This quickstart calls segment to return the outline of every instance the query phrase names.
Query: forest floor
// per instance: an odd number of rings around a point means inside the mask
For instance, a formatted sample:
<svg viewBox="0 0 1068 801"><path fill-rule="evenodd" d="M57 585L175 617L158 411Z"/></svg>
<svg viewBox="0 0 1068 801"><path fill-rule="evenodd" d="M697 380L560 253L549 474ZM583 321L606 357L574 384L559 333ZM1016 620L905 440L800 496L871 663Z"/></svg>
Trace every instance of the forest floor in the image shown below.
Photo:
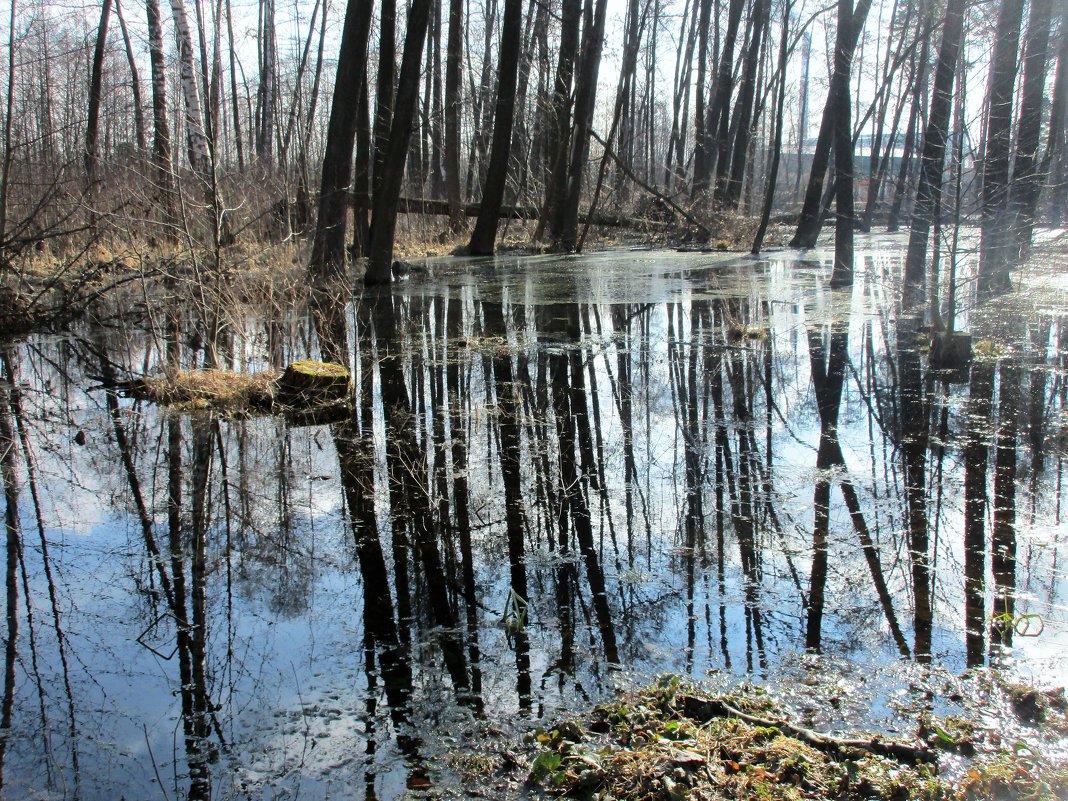
<svg viewBox="0 0 1068 801"><path fill-rule="evenodd" d="M814 682L791 698L748 683L727 689L692 683L675 675L662 676L649 686L619 692L613 700L506 741L475 737L473 746L449 749L428 772L424 789L410 783L410 797L570 798L637 801L722 801L729 799L851 801L1062 801L1068 797L1068 712L1063 689L1041 690L1004 680L997 672L982 670L955 678L939 677L916 693L926 700L902 715L897 735L864 732L844 738L818 731L828 726L794 721L820 716L812 702L835 697ZM958 710L958 714L938 715L944 702Z"/></svg>
<svg viewBox="0 0 1068 801"><path fill-rule="evenodd" d="M297 300L305 281L310 240L293 237L274 242L244 240L216 254L206 251L190 251L179 244L167 246L155 241L137 242L102 235L89 245L61 246L56 242L11 259L0 274L0 334L18 335L36 330L58 330L80 315L92 303L115 289L141 285L155 300L168 294L187 295L203 302L217 294L227 302L269 299L272 304ZM592 227L583 247L586 253L616 249L679 249L695 251L749 252L758 222L755 218L724 217L711 224L711 237L696 237L687 227L656 223L643 228ZM399 229L393 256L403 265L419 263L422 259L462 255L467 245L468 232L451 235L441 233L441 218L408 215ZM506 257L547 253L547 248L533 240L536 221L503 221L498 235L498 254ZM772 224L763 245L769 249L784 246L792 233L792 227ZM150 285L163 283L170 288L163 293ZM354 275L358 279L363 270L357 260Z"/></svg>

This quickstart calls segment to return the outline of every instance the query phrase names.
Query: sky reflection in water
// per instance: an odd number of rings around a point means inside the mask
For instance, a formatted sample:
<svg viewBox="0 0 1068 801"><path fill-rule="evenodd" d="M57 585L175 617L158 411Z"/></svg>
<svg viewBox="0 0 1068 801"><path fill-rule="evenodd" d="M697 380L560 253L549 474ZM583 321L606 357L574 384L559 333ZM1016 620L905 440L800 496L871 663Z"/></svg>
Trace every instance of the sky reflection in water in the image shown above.
<svg viewBox="0 0 1068 801"><path fill-rule="evenodd" d="M605 695L615 681L666 671L798 682L813 671L842 689L844 715L878 713L919 663L957 671L1010 655L1023 675L1063 681L1066 637L1060 488L1064 456L1064 307L1048 304L983 321L1002 343L951 385L930 372L915 324L893 322L898 250L873 237L852 297L827 291L823 253L773 255L761 260L722 255L625 253L435 263L397 287L394 303L344 314L365 399L350 419L311 427L268 417L239 420L172 414L98 389L109 363L136 372L160 363L161 333L104 327L7 346L3 356L18 389L5 398L21 532L15 738L9 743L5 779L12 798L47 790L90 798L161 797L157 773L171 798L399 796L421 759L480 726L516 726ZM228 354L236 370L254 370L319 353L305 318L268 326L251 310L237 315Z"/></svg>

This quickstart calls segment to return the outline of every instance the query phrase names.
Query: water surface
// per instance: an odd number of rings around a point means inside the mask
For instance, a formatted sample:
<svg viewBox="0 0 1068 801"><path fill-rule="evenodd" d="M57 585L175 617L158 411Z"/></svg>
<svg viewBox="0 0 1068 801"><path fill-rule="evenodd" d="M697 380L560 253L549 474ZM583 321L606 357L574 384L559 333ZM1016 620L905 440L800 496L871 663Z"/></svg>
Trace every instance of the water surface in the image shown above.
<svg viewBox="0 0 1068 801"><path fill-rule="evenodd" d="M929 370L925 331L894 308L901 241L874 237L861 243L853 291L829 291L829 253L737 255L633 252L435 262L395 286L393 298L337 300L331 336L321 342L307 316L231 306L218 322L220 349L205 349L196 306L153 305L140 324L107 313L68 336L40 336L4 346L8 388L0 399L9 536L8 598L18 598L13 717L3 776L10 797L153 798L394 798L425 783L424 761L458 742L515 729L609 694L615 684L670 670L723 682L743 678L836 693L842 710L879 722L918 672L995 664L1046 683L1068 679L1062 514L1068 306L1048 280L1034 279L1035 302L960 316L984 342L971 369L950 374ZM169 412L103 388L112 376L160 371L169 347L186 368L214 359L236 370L257 371L324 354L349 359L356 376L353 414L326 423Z"/></svg>

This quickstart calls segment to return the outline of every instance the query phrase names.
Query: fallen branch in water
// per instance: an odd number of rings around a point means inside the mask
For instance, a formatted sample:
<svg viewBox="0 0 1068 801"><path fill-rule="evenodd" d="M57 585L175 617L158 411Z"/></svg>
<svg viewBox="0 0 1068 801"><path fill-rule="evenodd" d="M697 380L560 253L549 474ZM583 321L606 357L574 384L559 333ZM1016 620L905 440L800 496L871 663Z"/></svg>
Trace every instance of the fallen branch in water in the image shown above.
<svg viewBox="0 0 1068 801"><path fill-rule="evenodd" d="M860 752L887 757L908 764L926 763L937 764L937 756L930 748L886 739L876 736L866 739L845 739L823 734L782 720L774 720L749 714L735 708L720 699L704 698L688 695L679 695L676 700L686 716L700 723L706 723L715 718L733 718L754 726L777 729L782 733L825 753L843 755Z"/></svg>

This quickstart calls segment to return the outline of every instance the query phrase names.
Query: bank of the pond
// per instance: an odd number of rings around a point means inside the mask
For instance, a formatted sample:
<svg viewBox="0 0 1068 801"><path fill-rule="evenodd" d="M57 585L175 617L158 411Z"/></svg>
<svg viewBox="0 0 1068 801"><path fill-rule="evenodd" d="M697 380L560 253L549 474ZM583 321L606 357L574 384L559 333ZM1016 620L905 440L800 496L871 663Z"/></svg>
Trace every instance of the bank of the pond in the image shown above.
<svg viewBox="0 0 1068 801"><path fill-rule="evenodd" d="M851 801L1062 801L1068 797L1068 764L1064 749L1068 726L1064 689L1044 690L1006 680L994 671L975 671L948 685L935 680L924 690L930 708L900 719L902 730L894 735L866 730L861 723L849 734L825 732L803 724L793 703L764 687L747 683L723 690L668 674L641 688L619 692L616 698L522 735L514 747L475 745L449 750L439 762L440 778L431 770L409 785L410 795L456 795L484 797L553 797L629 801L725 801L729 799ZM940 716L934 712L944 691L965 711L960 715Z"/></svg>

